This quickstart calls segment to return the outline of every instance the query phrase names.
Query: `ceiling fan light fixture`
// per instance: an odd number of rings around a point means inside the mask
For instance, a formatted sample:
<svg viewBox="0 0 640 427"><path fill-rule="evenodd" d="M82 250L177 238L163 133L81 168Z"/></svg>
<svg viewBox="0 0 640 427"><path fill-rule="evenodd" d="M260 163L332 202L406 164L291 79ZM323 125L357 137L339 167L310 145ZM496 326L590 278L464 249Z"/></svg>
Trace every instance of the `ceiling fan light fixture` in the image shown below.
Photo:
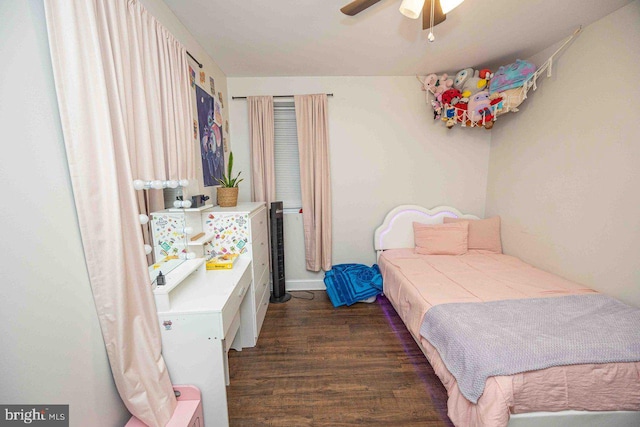
<svg viewBox="0 0 640 427"><path fill-rule="evenodd" d="M440 0L442 11L445 14L449 13L452 10L461 4L464 0Z"/></svg>
<svg viewBox="0 0 640 427"><path fill-rule="evenodd" d="M403 0L399 9L400 12L407 17L413 19L417 19L420 15L425 2L425 0Z"/></svg>

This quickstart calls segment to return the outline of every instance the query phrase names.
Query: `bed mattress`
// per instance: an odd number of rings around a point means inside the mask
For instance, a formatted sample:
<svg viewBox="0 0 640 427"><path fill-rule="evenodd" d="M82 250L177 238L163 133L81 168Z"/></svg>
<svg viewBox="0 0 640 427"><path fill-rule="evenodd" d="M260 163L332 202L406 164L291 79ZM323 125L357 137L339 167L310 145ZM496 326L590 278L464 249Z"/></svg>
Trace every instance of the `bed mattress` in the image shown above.
<svg viewBox="0 0 640 427"><path fill-rule="evenodd" d="M427 309L439 304L455 302L483 302L509 299L540 298L595 293L592 289L536 268L514 257L500 254L483 254L470 252L461 256L431 255L418 255L411 249L396 249L383 252L378 262L383 276L384 292L422 349L448 392L448 415L456 426L485 426L498 427L507 426L510 414L543 411L584 410L604 411L627 410L640 411L640 362L560 366L513 375L489 377L484 392L475 405L460 394L455 378L447 369L434 347L418 333Z"/></svg>

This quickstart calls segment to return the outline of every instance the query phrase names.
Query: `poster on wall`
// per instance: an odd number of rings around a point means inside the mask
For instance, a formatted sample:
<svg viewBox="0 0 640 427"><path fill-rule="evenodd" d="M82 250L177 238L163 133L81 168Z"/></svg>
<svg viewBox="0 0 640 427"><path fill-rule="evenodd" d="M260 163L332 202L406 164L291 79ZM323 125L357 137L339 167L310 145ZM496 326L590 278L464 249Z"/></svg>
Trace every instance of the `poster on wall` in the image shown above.
<svg viewBox="0 0 640 427"><path fill-rule="evenodd" d="M196 85L196 92L198 119L198 127L200 138L200 147L204 182L204 186L211 186L218 185L217 179L222 179L224 171L224 156L222 136L222 130L223 120L221 112L221 107L218 101L204 90Z"/></svg>

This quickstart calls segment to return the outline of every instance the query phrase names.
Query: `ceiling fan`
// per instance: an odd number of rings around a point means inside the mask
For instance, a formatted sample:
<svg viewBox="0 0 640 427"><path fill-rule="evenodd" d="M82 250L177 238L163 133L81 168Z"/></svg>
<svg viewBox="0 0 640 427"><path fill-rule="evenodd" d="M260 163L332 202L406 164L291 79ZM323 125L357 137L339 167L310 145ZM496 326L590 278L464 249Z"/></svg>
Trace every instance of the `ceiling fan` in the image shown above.
<svg viewBox="0 0 640 427"><path fill-rule="evenodd" d="M423 29L428 29L442 22L446 19L446 14L465 0L403 0L399 10L404 15L412 19L417 19L422 12ZM353 16L357 14L381 0L355 0L340 9L345 15ZM433 11L433 18L431 17Z"/></svg>

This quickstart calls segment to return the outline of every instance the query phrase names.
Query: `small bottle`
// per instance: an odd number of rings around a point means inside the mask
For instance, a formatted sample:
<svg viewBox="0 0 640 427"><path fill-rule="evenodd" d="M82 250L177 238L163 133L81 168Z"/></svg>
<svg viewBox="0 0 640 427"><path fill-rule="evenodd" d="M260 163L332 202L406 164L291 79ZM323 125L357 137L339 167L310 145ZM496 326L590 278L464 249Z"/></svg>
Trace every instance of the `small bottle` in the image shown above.
<svg viewBox="0 0 640 427"><path fill-rule="evenodd" d="M166 279L162 272L160 271L157 277L157 286L164 286L166 283Z"/></svg>

